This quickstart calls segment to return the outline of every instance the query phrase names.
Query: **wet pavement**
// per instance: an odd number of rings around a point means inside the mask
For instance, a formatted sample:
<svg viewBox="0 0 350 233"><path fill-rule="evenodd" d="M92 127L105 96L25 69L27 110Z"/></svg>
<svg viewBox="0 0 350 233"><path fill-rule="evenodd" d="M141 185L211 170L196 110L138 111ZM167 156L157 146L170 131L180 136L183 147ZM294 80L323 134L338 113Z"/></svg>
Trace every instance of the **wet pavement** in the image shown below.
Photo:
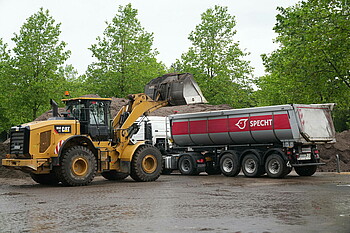
<svg viewBox="0 0 350 233"><path fill-rule="evenodd" d="M107 181L97 176L91 185L83 187L44 186L36 184L31 179L8 179L0 178L0 232L345 232L350 232L350 173L317 173L311 177L299 177L293 173L284 179L256 178L246 178L242 174L234 178L225 177L221 175L211 176L202 175L198 176L162 175L156 182L142 183L133 182L129 177L124 181L115 182Z"/></svg>

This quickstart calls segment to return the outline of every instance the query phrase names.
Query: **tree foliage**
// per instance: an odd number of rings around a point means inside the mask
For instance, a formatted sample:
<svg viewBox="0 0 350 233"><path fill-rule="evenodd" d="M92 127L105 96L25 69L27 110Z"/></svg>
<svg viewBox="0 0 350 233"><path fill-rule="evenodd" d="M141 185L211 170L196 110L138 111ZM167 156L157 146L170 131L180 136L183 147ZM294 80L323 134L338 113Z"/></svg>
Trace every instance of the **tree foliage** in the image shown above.
<svg viewBox="0 0 350 233"><path fill-rule="evenodd" d="M250 97L251 89L248 84L252 69L247 61L243 59L247 54L240 49L238 42L235 42L233 38L237 32L233 29L236 26L235 17L229 14L227 7L216 6L205 11L201 16L201 23L196 26L195 30L191 32L188 38L193 44L186 53L182 54L181 59L174 64L174 70L193 73L205 96L211 104L230 104L235 107L244 107L250 105Z"/></svg>
<svg viewBox="0 0 350 233"><path fill-rule="evenodd" d="M10 127L10 123L7 114L6 110L8 106L7 107L6 101L2 101L9 97L7 96L8 92L7 89L10 83L9 76L11 64L10 61L10 51L7 50L7 44L4 44L1 38L0 39L0 89L2 90L0 93L0 132L4 129Z"/></svg>
<svg viewBox="0 0 350 233"><path fill-rule="evenodd" d="M277 23L274 29L278 36L275 41L280 44L279 48L269 55L262 55L266 70L270 73L259 79L257 83L261 89L257 94L260 104L303 103L317 103L336 102L338 105L336 113L338 117L342 114L342 119L335 119L340 122L349 121L350 79L350 52L349 54L350 42L349 38L350 32L350 11L349 4L344 0L312 0L308 1L304 1L291 7L286 8L278 7L279 13L276 18ZM338 130L342 130L346 125L341 126L337 124Z"/></svg>
<svg viewBox="0 0 350 233"><path fill-rule="evenodd" d="M10 58L11 69L7 71L8 82L6 92L8 97L4 98L7 108L7 115L13 124L34 120L38 115L47 110L50 98L56 99L62 96L65 81L65 77L60 75L59 69L69 57L70 51L63 51L67 43L59 41L60 29L60 24L55 24L55 20L49 14L48 10L44 11L41 7L39 11L28 18L21 28L19 33L15 35L12 39L16 44L13 50L14 56Z"/></svg>
<svg viewBox="0 0 350 233"><path fill-rule="evenodd" d="M153 40L153 34L146 32L137 18L137 10L132 8L131 3L124 7L120 6L117 14L107 26L102 37L97 37L97 44L93 44L90 49L97 60L89 66L86 75L86 82L90 87L93 92L106 97L116 96L117 97L124 97L128 94L142 92L145 84L151 79L156 77L164 72L164 68L162 64L157 62L156 57L158 52L152 48Z"/></svg>

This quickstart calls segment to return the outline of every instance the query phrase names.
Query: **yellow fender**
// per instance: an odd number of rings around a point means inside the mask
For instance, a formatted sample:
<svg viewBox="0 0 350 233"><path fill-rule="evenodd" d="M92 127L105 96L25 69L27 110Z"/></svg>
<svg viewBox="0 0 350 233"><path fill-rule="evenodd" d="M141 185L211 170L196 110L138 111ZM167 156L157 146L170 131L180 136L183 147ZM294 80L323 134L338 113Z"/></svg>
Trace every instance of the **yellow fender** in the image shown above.
<svg viewBox="0 0 350 233"><path fill-rule="evenodd" d="M124 150L122 154L121 153L120 158L122 161L126 161L131 162L134 154L136 150L137 150L139 146L144 145L145 145L145 143L144 141L140 141L132 145L127 145Z"/></svg>

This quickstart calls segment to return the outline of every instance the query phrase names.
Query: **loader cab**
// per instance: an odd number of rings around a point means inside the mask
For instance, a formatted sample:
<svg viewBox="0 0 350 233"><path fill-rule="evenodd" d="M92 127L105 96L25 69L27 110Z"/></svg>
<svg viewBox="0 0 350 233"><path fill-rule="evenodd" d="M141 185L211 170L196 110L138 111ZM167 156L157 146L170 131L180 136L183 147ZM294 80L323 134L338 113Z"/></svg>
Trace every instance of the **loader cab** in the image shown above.
<svg viewBox="0 0 350 233"><path fill-rule="evenodd" d="M79 120L80 124L80 131L82 135L89 135L93 141L105 141L111 138L111 132L110 127L111 123L110 108L111 98L95 98L79 97L81 98L66 99L62 100L66 105L66 111L67 117Z"/></svg>

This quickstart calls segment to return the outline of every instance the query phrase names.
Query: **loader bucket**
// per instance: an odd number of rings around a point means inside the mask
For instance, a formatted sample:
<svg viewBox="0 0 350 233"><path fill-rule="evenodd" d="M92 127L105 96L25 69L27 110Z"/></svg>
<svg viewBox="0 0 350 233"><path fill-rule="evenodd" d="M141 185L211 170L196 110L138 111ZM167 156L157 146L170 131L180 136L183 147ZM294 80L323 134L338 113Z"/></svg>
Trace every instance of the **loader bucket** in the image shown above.
<svg viewBox="0 0 350 233"><path fill-rule="evenodd" d="M201 103L207 103L207 102L200 89L198 85L193 78L193 75L188 73L176 74L178 73L171 73L154 79L149 82L145 87L145 94L152 98L153 100L158 101L168 100L169 105L181 105Z"/></svg>

